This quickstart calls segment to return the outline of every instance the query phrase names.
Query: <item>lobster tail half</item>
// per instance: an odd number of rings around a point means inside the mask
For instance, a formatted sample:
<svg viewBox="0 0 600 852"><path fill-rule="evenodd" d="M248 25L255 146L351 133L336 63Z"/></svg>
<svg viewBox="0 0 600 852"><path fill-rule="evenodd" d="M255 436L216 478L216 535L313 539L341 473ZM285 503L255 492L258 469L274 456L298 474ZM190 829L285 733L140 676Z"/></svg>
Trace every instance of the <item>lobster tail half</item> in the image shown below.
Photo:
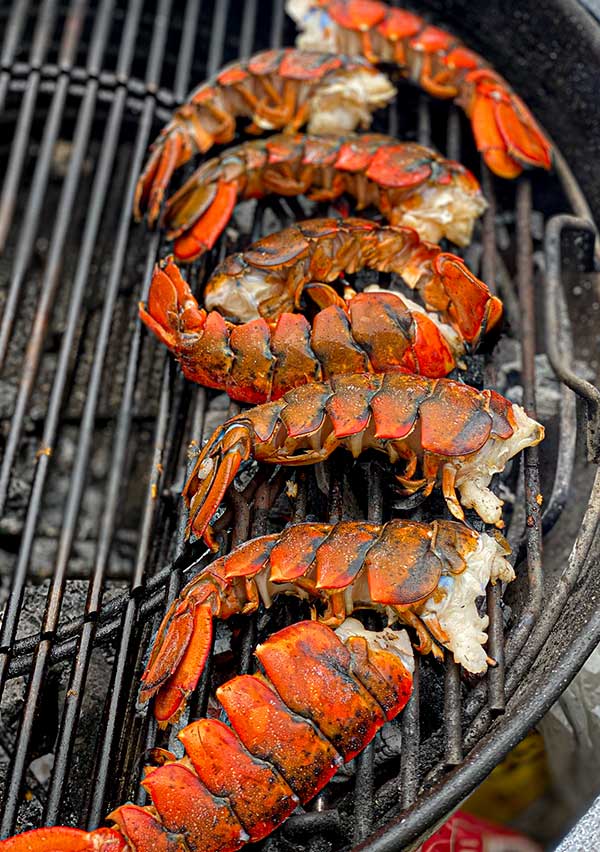
<svg viewBox="0 0 600 852"><path fill-rule="evenodd" d="M65 827L43 828L0 842L0 852L155 852L182 852L185 848L212 852L234 852L247 841L256 841L268 835L294 811L300 801L303 805L325 786L340 766L364 749L384 723L399 714L411 695L413 661L407 634L388 629L376 634L365 630L359 622L348 618L337 633L311 620L297 623L271 636L256 652L267 675L237 676L220 687L216 693L229 719L229 726L216 719L201 719L187 726L178 734L188 754L180 761L169 755L162 765L148 769L143 783L153 803L148 808L125 803L109 816L118 828L87 832Z"/></svg>

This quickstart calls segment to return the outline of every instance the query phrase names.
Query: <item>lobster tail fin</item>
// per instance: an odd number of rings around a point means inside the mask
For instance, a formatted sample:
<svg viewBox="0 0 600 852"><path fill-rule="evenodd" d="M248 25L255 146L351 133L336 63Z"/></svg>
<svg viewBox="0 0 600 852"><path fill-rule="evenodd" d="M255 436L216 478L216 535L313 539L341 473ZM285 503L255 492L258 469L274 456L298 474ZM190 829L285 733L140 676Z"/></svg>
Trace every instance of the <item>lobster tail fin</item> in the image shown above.
<svg viewBox="0 0 600 852"><path fill-rule="evenodd" d="M190 477L184 488L183 495L190 508L187 534L193 533L199 537L203 537L208 546L214 550L218 549L213 539L210 523L229 486L235 478L242 462L248 459L251 453L251 427L245 423L235 421L218 428L200 454Z"/></svg>
<svg viewBox="0 0 600 852"><path fill-rule="evenodd" d="M142 676L141 702L145 702L156 694L155 715L161 725L165 725L173 720L184 706L188 696L193 692L204 669L211 647L213 630L212 623L218 602L213 599L218 594L209 577L202 573L192 581L170 607L159 628L148 664Z"/></svg>
<svg viewBox="0 0 600 852"><path fill-rule="evenodd" d="M467 267L462 259L449 253L439 253L434 262L434 267L439 277L444 293L451 303L448 309L448 319L459 332L465 341L475 347L480 341L481 337L491 331L501 320L503 309L501 300L491 294L486 284L477 278Z"/></svg>
<svg viewBox="0 0 600 852"><path fill-rule="evenodd" d="M184 210L179 213L178 219L186 218L191 221L191 227L183 235L178 237L174 245L174 252L177 258L184 262L190 262L196 259L213 247L225 228L232 214L238 195L238 188L236 183L219 180L210 202L205 204L206 187L198 189L198 210L194 210L195 194L188 197Z"/></svg>
<svg viewBox="0 0 600 852"><path fill-rule="evenodd" d="M550 143L523 102L500 76L488 69L479 69L467 75L466 82L474 87L468 109L477 146L489 168L500 177L515 178L525 167L539 167L549 170L552 164Z"/></svg>
<svg viewBox="0 0 600 852"><path fill-rule="evenodd" d="M160 135L154 144L151 154L144 169L137 183L134 199L134 214L137 220L142 219L144 208L147 208L147 220L150 227L157 221L165 192L169 184L174 171L188 160L192 154L192 148L186 131L176 125Z"/></svg>
<svg viewBox="0 0 600 852"><path fill-rule="evenodd" d="M155 265L149 291L147 308L141 301L139 307L139 316L146 326L155 334L157 338L173 352L177 355L181 335L201 332L206 320L206 312L200 308L189 286L171 256Z"/></svg>

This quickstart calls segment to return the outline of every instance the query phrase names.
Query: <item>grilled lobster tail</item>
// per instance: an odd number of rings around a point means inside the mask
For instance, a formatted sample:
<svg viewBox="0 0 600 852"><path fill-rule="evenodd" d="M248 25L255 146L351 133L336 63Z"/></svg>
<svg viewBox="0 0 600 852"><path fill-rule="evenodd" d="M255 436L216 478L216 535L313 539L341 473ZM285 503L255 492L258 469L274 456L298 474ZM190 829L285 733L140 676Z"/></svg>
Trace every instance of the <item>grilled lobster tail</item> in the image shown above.
<svg viewBox="0 0 600 852"><path fill-rule="evenodd" d="M65 827L43 828L1 841L0 852L175 852L190 849L206 852L234 852L247 842L265 838L298 807L317 795L341 765L361 752L387 720L393 719L406 704L412 689L412 655L406 634L387 629L379 633L367 632L353 619L341 626L338 637L332 630L315 622L301 622L278 632L255 650L265 675L235 677L217 689L217 696L229 718L229 725L215 719L202 719L188 725L178 734L188 755L179 761L167 753L161 766L148 769L143 784L152 800L152 806L122 805L108 817L117 827L87 832Z"/></svg>
<svg viewBox="0 0 600 852"><path fill-rule="evenodd" d="M464 350L452 329L435 323L425 312L408 307L402 297L393 292L368 292L345 301L327 287L319 286L316 296L323 307L310 322L301 314L284 313L272 324L261 318L239 325L226 321L220 313L201 311L188 285L171 258L155 267L148 298L148 306L140 305L140 318L176 356L187 379L227 392L232 399L255 404L278 398L294 387L340 374L360 371L395 370L438 378L454 370Z"/></svg>
<svg viewBox="0 0 600 852"><path fill-rule="evenodd" d="M301 48L339 50L350 55L362 55L373 63L383 62L396 64L405 76L435 98L454 98L469 116L477 147L489 168L503 178L515 178L526 167L550 168L552 151L550 143L523 102L504 79L479 55L466 47L450 33L426 23L424 19L409 11L392 7L378 0L287 0L287 11L301 30L297 43Z"/></svg>
<svg viewBox="0 0 600 852"><path fill-rule="evenodd" d="M397 478L405 493L423 492L426 497L439 482L450 511L459 520L464 520L463 508L473 508L485 522L502 526L501 511L503 503L488 487L493 474L501 471L515 454L542 441L545 430L519 407L492 390L477 391L469 386L447 379L429 379L392 372L381 374L362 373L335 377L326 383L315 382L289 391L280 399L243 412L218 427L204 447L183 492L190 506L190 529L213 546L210 522L242 462L252 458L265 463L299 466L324 461L337 448L343 446L356 457L369 448L387 453L393 464L401 460L405 468Z"/></svg>
<svg viewBox="0 0 600 852"><path fill-rule="evenodd" d="M466 670L479 674L487 668L487 656L484 649L488 619L477 612L476 599L484 593L488 582L513 580L514 572L505 558L510 548L502 538L479 534L454 521L435 521L430 524L396 519L384 525L349 520L335 524L301 523L289 527L282 532L250 540L209 565L191 581L172 604L159 629L152 654L143 678L142 701L156 695L155 714L161 726L175 720L198 683L211 649L213 619L254 612L261 602L268 608L277 594L297 595L327 604L320 622L336 627L357 609L368 608L387 614L388 620L408 624L417 631L420 652L442 655L439 645L446 647Z"/></svg>
<svg viewBox="0 0 600 852"><path fill-rule="evenodd" d="M332 283L342 274L352 274L366 268L400 275L408 286L419 294L426 309L454 328L466 343L475 347L484 334L498 325L502 316L502 302L491 294L487 286L470 272L462 259L420 239L412 228L381 225L365 219L349 218L344 220L323 218L303 221L259 240L244 251L230 255L216 269L205 287L205 306L238 321L247 321L261 316L275 320L282 312L294 310L307 285L315 282Z"/></svg>
<svg viewBox="0 0 600 852"><path fill-rule="evenodd" d="M134 207L137 218L147 207L149 224L154 223L158 217L165 191L175 170L191 159L195 154L207 152L214 144L227 144L235 137L236 117L251 118L250 132L280 129L297 130L307 122L310 131L316 133L346 133L360 126L368 126L372 112L388 103L396 92L387 78L361 57L348 57L289 48L262 52L246 60L233 63L223 69L211 80L202 84L192 92L187 102L176 110L171 121L164 127L152 146L150 155L136 188Z"/></svg>
<svg viewBox="0 0 600 852"><path fill-rule="evenodd" d="M460 246L470 243L475 219L485 211L486 204L476 179L465 167L415 143L400 142L392 137L379 134L368 134L344 137L279 134L265 139L250 141L228 149L218 157L202 164L184 185L167 201L164 219L169 239L175 239L174 253L178 260L190 261L212 248L225 227L238 200L263 197L272 193L285 196L306 194L314 201L333 201L345 192L354 197L358 211L370 205L376 206L391 224L413 227L423 239L438 243L444 236Z"/></svg>

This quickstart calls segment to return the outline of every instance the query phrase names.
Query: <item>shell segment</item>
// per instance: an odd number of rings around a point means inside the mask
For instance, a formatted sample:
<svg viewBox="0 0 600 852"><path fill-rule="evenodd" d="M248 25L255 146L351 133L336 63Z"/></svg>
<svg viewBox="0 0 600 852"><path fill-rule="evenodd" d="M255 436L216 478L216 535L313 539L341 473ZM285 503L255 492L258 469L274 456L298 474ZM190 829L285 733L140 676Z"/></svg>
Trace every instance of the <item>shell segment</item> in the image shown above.
<svg viewBox="0 0 600 852"><path fill-rule="evenodd" d="M244 675L232 679L217 690L217 697L224 708L235 732L248 750L256 756L274 765L286 780L302 804L312 798L316 791L328 782L343 762L342 757L328 740L307 720L293 714L270 684L263 677Z"/></svg>
<svg viewBox="0 0 600 852"><path fill-rule="evenodd" d="M195 773L178 763L169 763L150 771L142 783L147 790L161 818L163 825L171 832L183 835L188 846L192 852L233 852L241 847L249 838L227 801L213 796L201 782ZM211 830L207 831L209 825Z"/></svg>
<svg viewBox="0 0 600 852"><path fill-rule="evenodd" d="M327 524L319 524L308 523L295 525L286 529L281 536L279 541L271 551L269 559L270 563L270 577L273 583L282 583L296 581L305 576L313 563L318 550L331 531L331 526Z"/></svg>
<svg viewBox="0 0 600 852"><path fill-rule="evenodd" d="M481 448L491 433L492 420L485 407L486 398L482 395L473 393L470 387L457 382L433 383L432 392L420 403L421 425L421 443L424 450L445 456L462 456L470 454Z"/></svg>
<svg viewBox="0 0 600 852"><path fill-rule="evenodd" d="M245 749L233 731L219 720L200 719L185 728L178 734L199 778L213 795L226 798L252 842L260 840L269 834L290 815L297 805L298 799L278 772L266 762L258 759ZM257 791L261 792L257 802Z"/></svg>
<svg viewBox="0 0 600 852"><path fill-rule="evenodd" d="M322 542L316 552L316 588L329 590L343 589L352 584L363 567L367 553L376 541L380 533L380 527L372 523L347 521L336 524L327 539Z"/></svg>
<svg viewBox="0 0 600 852"><path fill-rule="evenodd" d="M395 520L385 525L375 544L369 550L365 558L365 566L371 599L389 605L407 606L428 597L437 588L442 572L442 564L432 549L432 534L429 524L421 524L417 522Z"/></svg>
<svg viewBox="0 0 600 852"><path fill-rule="evenodd" d="M347 762L355 756L374 735L383 722L384 717L381 708L369 694L349 673L351 659L348 651L325 626L316 622L310 644L305 641L302 631L293 629L298 625L293 625L280 635L277 643L268 643L258 646L256 654L268 677L287 706L293 711L311 719ZM299 667L291 670L289 663L292 659L297 661Z"/></svg>

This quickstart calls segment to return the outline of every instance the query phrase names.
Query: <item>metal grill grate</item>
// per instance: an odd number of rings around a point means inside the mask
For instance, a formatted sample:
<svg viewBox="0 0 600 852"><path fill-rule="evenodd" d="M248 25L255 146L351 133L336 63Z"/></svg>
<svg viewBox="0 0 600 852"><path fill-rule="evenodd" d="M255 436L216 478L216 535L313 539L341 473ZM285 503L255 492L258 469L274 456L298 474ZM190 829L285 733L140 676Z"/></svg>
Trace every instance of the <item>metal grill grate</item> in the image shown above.
<svg viewBox="0 0 600 852"><path fill-rule="evenodd" d="M98 824L113 804L139 794L140 754L162 740L147 712L135 708L145 650L166 604L206 556L197 544L184 549L181 493L188 446L228 413L222 398L188 386L136 320L137 300L144 297L156 255L165 252L159 237L132 223L130 212L135 184L149 141L193 83L214 72L223 62L294 39L281 2L136 0L16 2L0 11L3 36L0 77L1 156L6 166L0 198L0 280L4 297L0 327L2 461L0 468L2 593L6 605L0 634L1 766L3 774L3 834L42 823ZM465 682L453 661L442 668L425 659L418 663L414 694L400 724L403 744L376 742L302 814L297 814L265 845L317 849L357 844L394 817L372 848L402 848L458 802L526 729L511 709L534 661L553 658L542 647L590 559L600 508L600 487L576 455L577 418L574 393L564 384L557 388L558 412L549 417L549 441L527 453L501 485L514 499L508 534L520 570L505 607L496 588L488 593L491 655L500 663L480 682ZM521 386L526 407L534 413L544 338L554 370L587 401L591 423L599 397L573 373L573 342L561 282L561 229L577 231L578 250L569 244L568 257L590 263L594 232L579 219L553 220L546 235L546 318L541 321L544 219L569 207L580 217L588 211L563 162L557 179L539 174L510 186L481 175L490 206L467 261L506 301L510 332L492 360L471 359L470 380L495 386L507 373L500 369L511 358L522 361L522 372L507 383ZM335 459L323 471L293 474L298 486L294 520L320 508L320 518L365 517L377 522L390 514L389 470L379 461L360 462L350 470ZM429 100L407 87L378 129L429 143L478 170L471 139L455 109ZM255 643L305 611L288 601L253 619L237 621L218 636L215 658L192 703L191 716L206 712L213 683L230 671L250 671ZM198 287L215 262L235 247L315 210L304 201L286 200L243 208L217 250L194 267L191 279ZM254 481L233 496L231 545L285 522L279 496L289 472ZM585 517L562 580L551 590L542 579L541 536L561 520L575 464L591 501L564 514ZM428 502L410 514L424 518L442 508ZM540 474L546 504L537 505Z"/></svg>

